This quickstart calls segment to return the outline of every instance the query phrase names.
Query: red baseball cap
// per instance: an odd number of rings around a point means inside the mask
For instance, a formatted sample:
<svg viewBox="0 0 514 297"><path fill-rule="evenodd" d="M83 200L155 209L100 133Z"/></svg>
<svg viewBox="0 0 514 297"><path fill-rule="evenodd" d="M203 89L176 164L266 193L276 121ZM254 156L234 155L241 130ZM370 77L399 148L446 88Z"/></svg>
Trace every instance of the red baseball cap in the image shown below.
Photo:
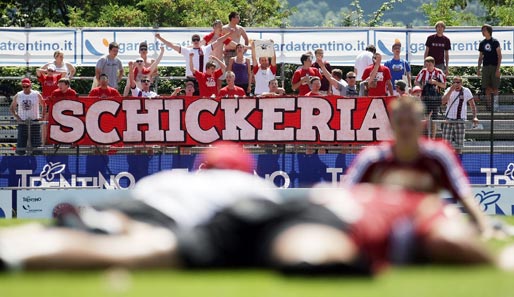
<svg viewBox="0 0 514 297"><path fill-rule="evenodd" d="M237 170L250 173L253 173L254 165L254 160L251 154L240 145L234 142L221 141L214 143L212 148L206 148L202 154L202 159L205 169L220 169Z"/></svg>
<svg viewBox="0 0 514 297"><path fill-rule="evenodd" d="M21 84L24 85L29 85L30 87L31 83L31 80L28 78L24 78L21 80Z"/></svg>

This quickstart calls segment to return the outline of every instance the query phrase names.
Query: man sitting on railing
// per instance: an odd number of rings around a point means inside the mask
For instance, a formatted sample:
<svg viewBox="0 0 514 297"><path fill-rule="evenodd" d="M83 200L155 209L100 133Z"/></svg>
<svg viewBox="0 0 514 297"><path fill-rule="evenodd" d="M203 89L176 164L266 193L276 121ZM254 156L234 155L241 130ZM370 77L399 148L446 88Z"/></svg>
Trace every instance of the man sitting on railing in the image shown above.
<svg viewBox="0 0 514 297"><path fill-rule="evenodd" d="M43 99L40 93L31 89L31 82L29 78L23 78L21 82L23 90L17 93L14 97L10 107L10 111L18 122L18 132L17 139L16 154L21 155L25 155L27 147L39 147L41 144L40 124L33 124L32 120L40 120L41 116L40 113L40 109L43 103ZM30 125L30 132L28 129Z"/></svg>

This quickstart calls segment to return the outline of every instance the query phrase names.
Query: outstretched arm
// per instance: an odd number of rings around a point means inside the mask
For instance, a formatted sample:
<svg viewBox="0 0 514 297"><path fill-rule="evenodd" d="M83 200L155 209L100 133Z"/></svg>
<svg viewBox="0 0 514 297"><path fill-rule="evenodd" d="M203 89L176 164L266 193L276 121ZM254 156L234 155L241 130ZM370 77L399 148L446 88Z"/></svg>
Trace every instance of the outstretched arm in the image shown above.
<svg viewBox="0 0 514 297"><path fill-rule="evenodd" d="M131 60L128 64L129 68L129 80L130 88L133 89L136 87L136 82L134 76L134 65L132 61Z"/></svg>
<svg viewBox="0 0 514 297"><path fill-rule="evenodd" d="M178 45L176 45L169 41L164 39L158 32L156 35L155 33L155 37L159 40L166 45L170 47L176 51L180 53L181 51L181 47Z"/></svg>
<svg viewBox="0 0 514 297"><path fill-rule="evenodd" d="M252 59L252 65L254 66L258 66L258 58L257 60L256 54L255 45L253 41L251 43Z"/></svg>
<svg viewBox="0 0 514 297"><path fill-rule="evenodd" d="M340 82L336 80L326 68L326 67L324 64L322 59L321 58L317 58L316 61L322 70L322 72L325 78L329 81L331 85L337 88L339 86Z"/></svg>
<svg viewBox="0 0 514 297"><path fill-rule="evenodd" d="M165 50L165 49L162 45L160 48L160 53L158 57L150 66L150 73L152 73L156 71L159 64L163 57Z"/></svg>
<svg viewBox="0 0 514 297"><path fill-rule="evenodd" d="M274 49L273 54L271 61L271 65L275 67L276 65L276 53Z"/></svg>
<svg viewBox="0 0 514 297"><path fill-rule="evenodd" d="M213 55L212 54L210 58L216 61L220 67L223 73L224 71L225 73L226 67L226 66L224 62L215 56Z"/></svg>
<svg viewBox="0 0 514 297"><path fill-rule="evenodd" d="M189 55L189 68L193 74L194 76L194 73L198 70L196 69L195 69L193 61L194 54L192 51Z"/></svg>

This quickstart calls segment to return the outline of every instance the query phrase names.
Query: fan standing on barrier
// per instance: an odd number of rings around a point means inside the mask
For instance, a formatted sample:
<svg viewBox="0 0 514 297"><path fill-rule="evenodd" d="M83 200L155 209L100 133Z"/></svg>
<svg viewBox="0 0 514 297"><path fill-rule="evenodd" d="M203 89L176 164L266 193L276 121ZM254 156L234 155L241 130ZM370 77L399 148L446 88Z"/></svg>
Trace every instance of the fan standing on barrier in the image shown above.
<svg viewBox="0 0 514 297"><path fill-rule="evenodd" d="M442 99L442 103L447 105L445 115L446 121L443 126L443 137L448 143L453 145L457 153L461 153L463 146L465 131L465 121L467 117L467 104L469 104L473 114L473 126L478 125L477 110L473 97L473 95L469 88L463 86L463 79L459 76L454 76L452 84L446 91Z"/></svg>
<svg viewBox="0 0 514 297"><path fill-rule="evenodd" d="M483 25L481 31L485 39L479 43L479 52L480 52L478 61L477 76L481 76L482 82L482 88L484 88L486 93L487 107L489 111L492 104L496 112L499 108L498 97L498 92L500 84L501 73L500 70L502 58L501 47L499 41L492 37L493 28L488 24ZM491 95L494 95L494 102L491 102ZM483 69L481 69L483 63Z"/></svg>
<svg viewBox="0 0 514 297"><path fill-rule="evenodd" d="M37 91L32 90L32 85L29 78L23 78L21 82L22 90L15 95L10 106L10 111L18 122L18 130L17 139L16 154L23 155L27 153L27 148L38 147L41 145L41 132L39 124L34 124L33 121L41 119L41 115L40 110L43 104L43 99L40 93Z"/></svg>

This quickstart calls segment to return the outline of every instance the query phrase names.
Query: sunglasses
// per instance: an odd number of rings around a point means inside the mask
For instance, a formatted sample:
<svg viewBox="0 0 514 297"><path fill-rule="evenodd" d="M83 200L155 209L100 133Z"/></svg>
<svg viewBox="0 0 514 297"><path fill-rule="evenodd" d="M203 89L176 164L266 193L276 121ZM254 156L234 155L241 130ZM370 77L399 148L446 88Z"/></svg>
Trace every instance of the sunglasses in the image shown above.
<svg viewBox="0 0 514 297"><path fill-rule="evenodd" d="M149 49L145 48L140 48L140 51L147 51Z"/></svg>
<svg viewBox="0 0 514 297"><path fill-rule="evenodd" d="M191 40L194 42L198 42L201 40L196 38Z"/></svg>
<svg viewBox="0 0 514 297"><path fill-rule="evenodd" d="M453 84L460 84L463 82L459 81L453 81Z"/></svg>
<svg viewBox="0 0 514 297"><path fill-rule="evenodd" d="M357 77L355 76L348 76L347 78L351 79L355 79Z"/></svg>
<svg viewBox="0 0 514 297"><path fill-rule="evenodd" d="M136 60L136 63L143 63L143 60Z"/></svg>
<svg viewBox="0 0 514 297"><path fill-rule="evenodd" d="M22 86L23 89L30 88L30 86L29 86L25 85L27 86Z"/></svg>
<svg viewBox="0 0 514 297"><path fill-rule="evenodd" d="M149 80L141 80L142 83L148 83L151 81Z"/></svg>

